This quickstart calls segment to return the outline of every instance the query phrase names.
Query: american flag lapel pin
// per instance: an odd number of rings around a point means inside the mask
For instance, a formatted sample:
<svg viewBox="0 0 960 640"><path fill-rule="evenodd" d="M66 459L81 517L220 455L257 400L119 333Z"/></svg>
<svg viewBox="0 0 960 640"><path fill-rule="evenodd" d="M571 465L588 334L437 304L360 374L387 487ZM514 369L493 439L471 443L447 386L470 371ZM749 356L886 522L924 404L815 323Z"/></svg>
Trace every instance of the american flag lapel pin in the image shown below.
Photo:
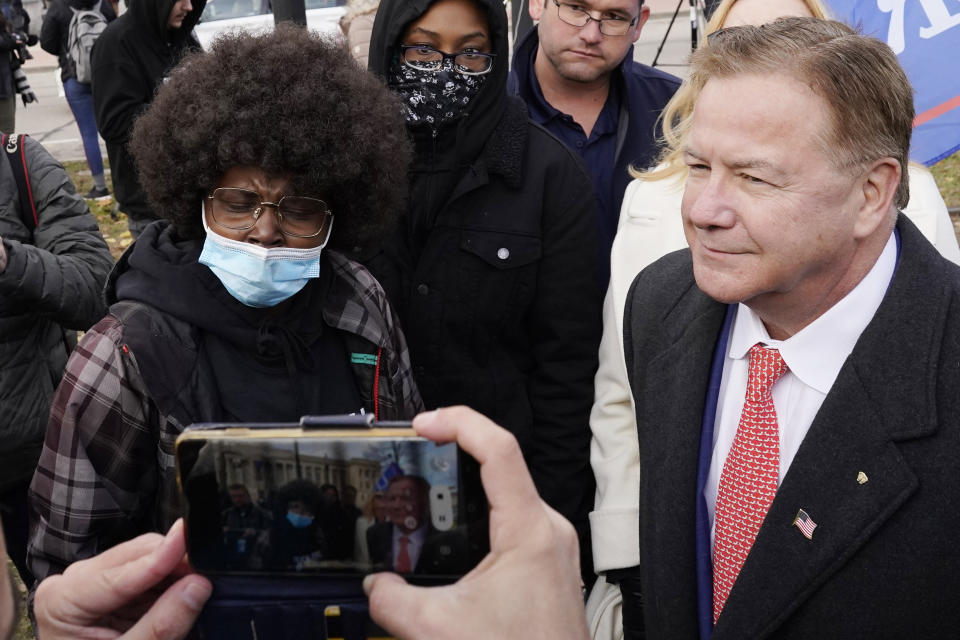
<svg viewBox="0 0 960 640"><path fill-rule="evenodd" d="M807 513L801 508L794 519L792 524L800 530L806 538L812 540L813 531L818 526Z"/></svg>

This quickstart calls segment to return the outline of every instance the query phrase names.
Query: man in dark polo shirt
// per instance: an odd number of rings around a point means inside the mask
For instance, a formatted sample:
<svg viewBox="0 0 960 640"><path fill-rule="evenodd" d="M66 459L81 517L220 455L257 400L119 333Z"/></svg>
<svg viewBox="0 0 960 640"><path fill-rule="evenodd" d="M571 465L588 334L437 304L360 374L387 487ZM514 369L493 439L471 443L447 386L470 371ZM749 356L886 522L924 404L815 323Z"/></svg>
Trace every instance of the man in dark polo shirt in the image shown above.
<svg viewBox="0 0 960 640"><path fill-rule="evenodd" d="M530 16L539 22L520 43L514 55L509 88L526 102L532 119L542 125L582 157L593 180L597 203L602 282L604 289L609 276L609 253L616 230L624 191L630 179L628 167L646 168L655 160L658 116L681 82L675 77L633 61L633 45L649 15L649 9L639 0L530 0Z"/></svg>

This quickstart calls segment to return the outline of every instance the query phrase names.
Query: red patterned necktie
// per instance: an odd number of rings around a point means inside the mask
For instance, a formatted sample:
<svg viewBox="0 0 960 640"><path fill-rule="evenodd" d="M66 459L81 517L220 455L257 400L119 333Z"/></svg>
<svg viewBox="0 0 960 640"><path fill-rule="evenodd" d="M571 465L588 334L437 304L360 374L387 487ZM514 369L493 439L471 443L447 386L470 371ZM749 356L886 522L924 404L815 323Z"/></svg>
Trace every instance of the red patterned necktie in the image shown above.
<svg viewBox="0 0 960 640"><path fill-rule="evenodd" d="M778 484L779 462L779 431L771 391L774 384L788 369L778 351L756 344L749 350L749 366L747 387L744 405L735 438L723 466L716 503L715 518L713 601L713 619L715 624L775 496Z"/></svg>
<svg viewBox="0 0 960 640"><path fill-rule="evenodd" d="M411 564L411 559L409 553L408 547L410 540L408 536L402 536L399 538L400 548L397 555L395 570L398 573L411 573L412 569Z"/></svg>

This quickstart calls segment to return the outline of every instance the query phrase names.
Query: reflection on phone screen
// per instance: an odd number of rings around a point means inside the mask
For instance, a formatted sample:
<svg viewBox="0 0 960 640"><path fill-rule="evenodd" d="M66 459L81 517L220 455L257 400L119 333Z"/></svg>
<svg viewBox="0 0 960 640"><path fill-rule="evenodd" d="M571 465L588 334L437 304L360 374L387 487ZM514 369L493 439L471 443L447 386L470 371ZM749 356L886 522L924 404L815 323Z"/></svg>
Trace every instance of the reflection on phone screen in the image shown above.
<svg viewBox="0 0 960 640"><path fill-rule="evenodd" d="M410 575L459 576L469 570L479 560L469 540L475 528L469 521L485 515L461 498L461 466L455 444L440 445L420 439L233 438L183 441L178 447L181 481L186 505L189 558L197 570L216 573L349 574L388 570Z"/></svg>

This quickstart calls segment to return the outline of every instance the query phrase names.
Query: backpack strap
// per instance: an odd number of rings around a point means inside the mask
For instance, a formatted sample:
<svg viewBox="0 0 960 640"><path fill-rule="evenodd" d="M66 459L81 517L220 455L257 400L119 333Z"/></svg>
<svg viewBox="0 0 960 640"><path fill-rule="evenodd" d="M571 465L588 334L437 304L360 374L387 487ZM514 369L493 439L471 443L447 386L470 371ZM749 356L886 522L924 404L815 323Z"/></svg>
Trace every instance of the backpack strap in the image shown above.
<svg viewBox="0 0 960 640"><path fill-rule="evenodd" d="M21 134L3 134L0 140L8 160L17 185L19 197L19 207L21 220L32 236L34 230L38 223L37 211L29 181L29 174L23 148L23 141L26 136Z"/></svg>

